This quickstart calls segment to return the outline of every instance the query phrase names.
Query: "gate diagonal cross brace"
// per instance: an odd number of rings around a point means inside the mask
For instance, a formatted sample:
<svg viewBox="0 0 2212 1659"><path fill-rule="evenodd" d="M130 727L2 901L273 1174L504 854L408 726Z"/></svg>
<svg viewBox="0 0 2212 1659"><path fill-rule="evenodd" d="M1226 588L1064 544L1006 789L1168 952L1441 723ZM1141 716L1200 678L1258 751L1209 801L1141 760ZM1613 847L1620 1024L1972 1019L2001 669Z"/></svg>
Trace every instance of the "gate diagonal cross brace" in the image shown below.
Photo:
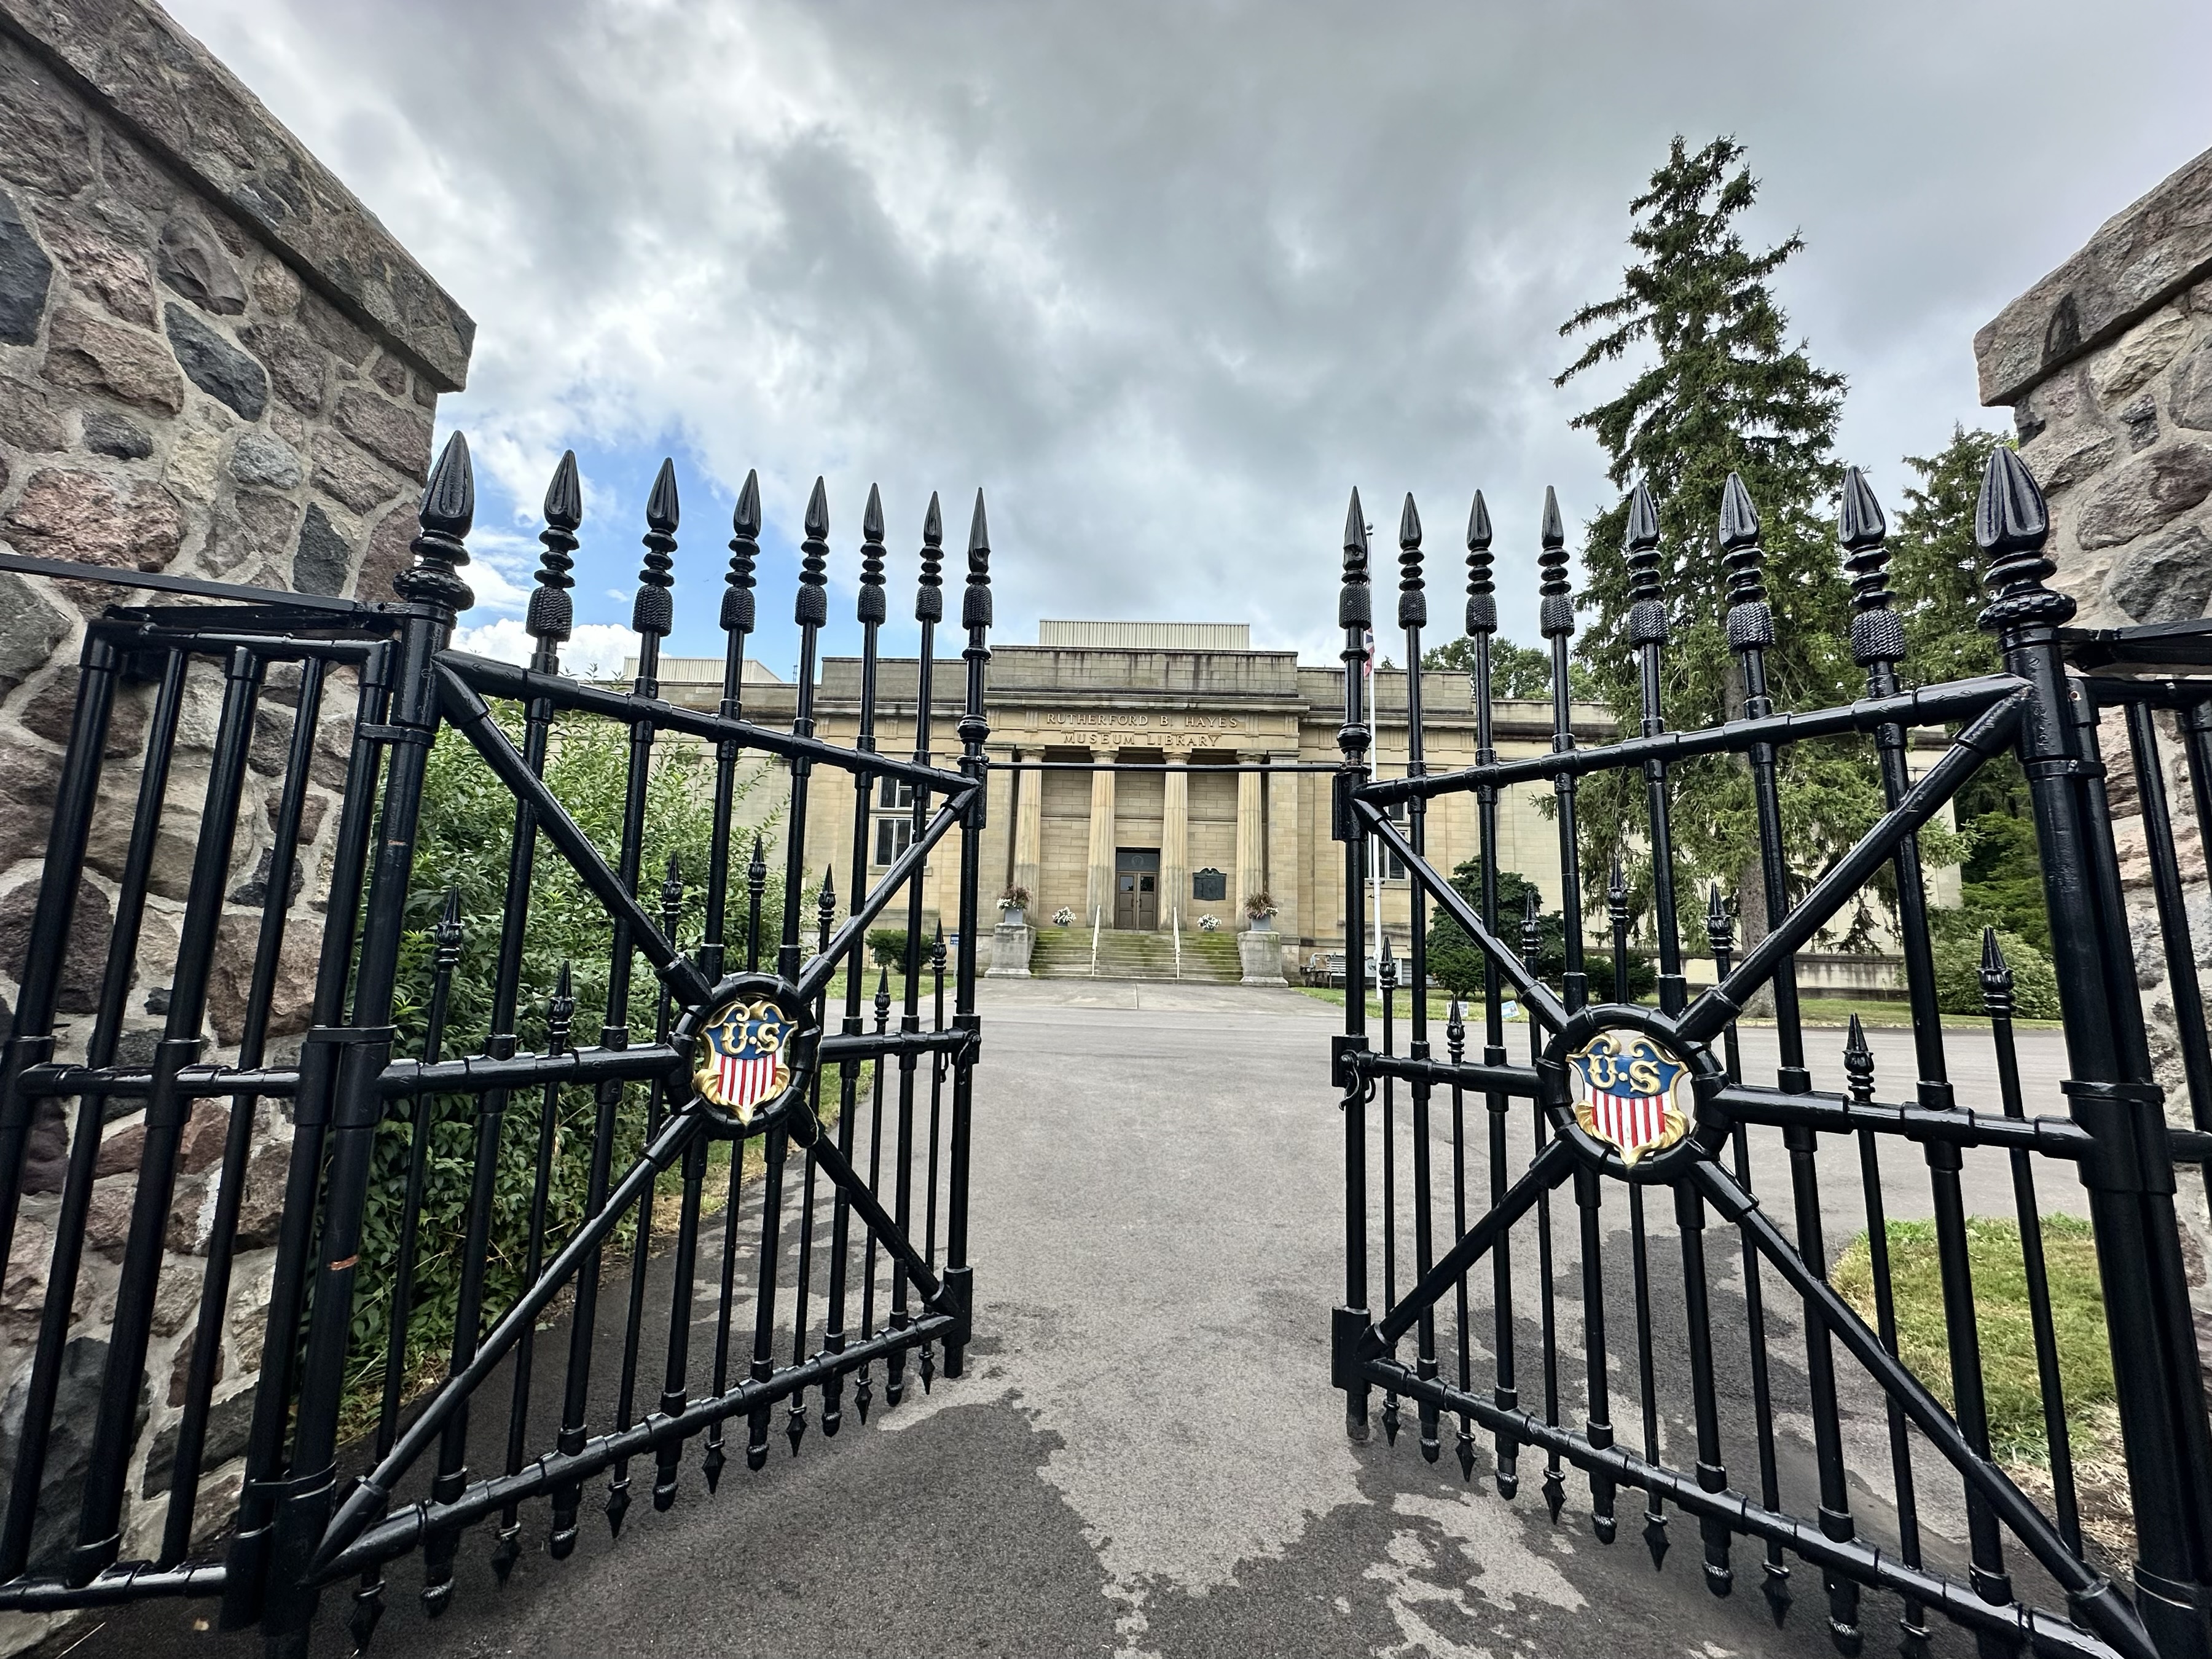
<svg viewBox="0 0 2212 1659"><path fill-rule="evenodd" d="M450 666L441 661L437 667L440 702L446 718L459 728L504 785L535 812L537 825L609 911L629 927L635 944L673 994L691 1003L703 1002L713 992L698 967L678 951L651 915L607 864L553 793L534 772L494 720L489 704Z"/></svg>
<svg viewBox="0 0 2212 1659"><path fill-rule="evenodd" d="M1435 1304L1541 1196L1558 1188L1575 1170L1577 1161L1569 1141L1560 1139L1548 1141L1506 1194L1458 1240L1452 1249L1361 1340L1362 1359L1377 1358L1408 1331L1425 1310Z"/></svg>
<svg viewBox="0 0 2212 1659"><path fill-rule="evenodd" d="M1719 983L1703 993L1683 1014L1675 1030L1682 1042L1710 1044L1787 960L1832 919L1908 837L1917 834L1986 761L2008 744L2027 709L2030 691L2024 684L1965 726L1940 760L1830 869Z"/></svg>
<svg viewBox="0 0 2212 1659"><path fill-rule="evenodd" d="M1463 896L1442 878L1382 812L1360 794L1354 793L1354 806L1370 830L1377 835L1455 924L1465 929L1520 994L1531 1015L1555 1031L1570 1018L1567 1010L1526 964L1488 929ZM1425 988L1416 988L1416 995L1425 995Z"/></svg>
<svg viewBox="0 0 2212 1659"><path fill-rule="evenodd" d="M1740 1226L1759 1251L1803 1297L1808 1315L1826 1325L1945 1458L1999 1516L2067 1592L2071 1607L2118 1651L2131 1659L2159 1659L2158 1651L2132 1607L2106 1577L2090 1570L2067 1546L2047 1519L1995 1463L1974 1452L1954 1418L1822 1276L1814 1271L1759 1207L1759 1200L1717 1164L1702 1158L1692 1166L1689 1177L1724 1218Z"/></svg>

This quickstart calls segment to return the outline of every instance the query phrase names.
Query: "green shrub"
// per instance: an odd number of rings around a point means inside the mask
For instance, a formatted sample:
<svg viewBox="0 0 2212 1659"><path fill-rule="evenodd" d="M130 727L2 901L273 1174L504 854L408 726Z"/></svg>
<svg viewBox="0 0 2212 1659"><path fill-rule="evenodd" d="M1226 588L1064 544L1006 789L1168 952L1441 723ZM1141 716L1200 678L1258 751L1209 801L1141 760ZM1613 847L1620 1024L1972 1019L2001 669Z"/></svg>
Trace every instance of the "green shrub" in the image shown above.
<svg viewBox="0 0 2212 1659"><path fill-rule="evenodd" d="M1979 1016L1986 1011L1979 979L1983 947L1979 929L1954 925L1936 927L1932 945L1939 1009L1944 1013ZM2057 1019L2060 1011L2054 972L2049 957L2026 939L2002 931L1997 934L1999 947L2013 974L2014 1012L2024 1018Z"/></svg>
<svg viewBox="0 0 2212 1659"><path fill-rule="evenodd" d="M882 928L870 930L866 935L866 944L872 963L878 967L901 967L904 961L908 942L908 932L903 929Z"/></svg>
<svg viewBox="0 0 2212 1659"><path fill-rule="evenodd" d="M457 731L441 729L428 757L394 1006L400 1056L421 1055L432 986L433 933L449 888L459 893L461 960L451 980L444 1055L480 1052L488 1034L491 989L504 915L514 801ZM525 1051L544 1048L547 1004L562 962L571 964L575 1047L598 1044L605 1015L612 932L603 906L541 835L523 941L516 1036ZM457 1095L432 1101L428 1179L420 1222L410 1346L413 1355L442 1352L452 1342L476 1139L476 1101ZM661 748L648 783L640 895L656 916L672 854L684 881L677 936L688 945L702 937L712 825L713 762L691 744ZM351 1363L357 1384L381 1374L410 1152L410 1112L388 1115L377 1130L352 1325ZM556 722L544 775L548 786L612 866L619 852L629 734L614 723L576 715ZM536 1089L510 1097L499 1142L485 1304L489 1323L520 1293L542 1097ZM549 1258L581 1220L595 1119L592 1091L568 1087L558 1097L546 1249ZM659 983L641 955L635 958L626 1026L634 1042L653 1037ZM728 960L743 965L745 904L742 875L755 832L733 832ZM612 1168L617 1178L642 1144L647 1089L631 1085L618 1119ZM781 878L772 872L762 909L763 960L772 963L783 911ZM520 719L509 706L496 706L510 738L520 746ZM740 774L740 792L756 786L766 763Z"/></svg>

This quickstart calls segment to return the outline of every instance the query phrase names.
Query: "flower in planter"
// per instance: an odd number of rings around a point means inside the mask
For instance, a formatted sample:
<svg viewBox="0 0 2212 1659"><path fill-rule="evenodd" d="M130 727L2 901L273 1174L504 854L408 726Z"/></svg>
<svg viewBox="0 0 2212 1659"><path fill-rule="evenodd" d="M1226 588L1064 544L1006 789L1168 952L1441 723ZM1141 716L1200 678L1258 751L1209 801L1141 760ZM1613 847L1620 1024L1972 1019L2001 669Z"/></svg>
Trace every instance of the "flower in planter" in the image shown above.
<svg viewBox="0 0 2212 1659"><path fill-rule="evenodd" d="M1026 908L1030 900L1030 895L1026 888L1018 885L1013 885L1006 888L998 898L997 904L1001 912Z"/></svg>
<svg viewBox="0 0 2212 1659"><path fill-rule="evenodd" d="M1278 912L1268 892L1263 890L1249 894L1243 902L1243 913L1249 921L1257 924L1273 918Z"/></svg>
<svg viewBox="0 0 2212 1659"><path fill-rule="evenodd" d="M1053 914L1051 920L1057 926L1064 928L1073 925L1076 915L1071 908L1064 906Z"/></svg>
<svg viewBox="0 0 2212 1659"><path fill-rule="evenodd" d="M1212 933L1218 930L1221 925L1218 918L1209 913L1200 916L1197 925L1201 932Z"/></svg>

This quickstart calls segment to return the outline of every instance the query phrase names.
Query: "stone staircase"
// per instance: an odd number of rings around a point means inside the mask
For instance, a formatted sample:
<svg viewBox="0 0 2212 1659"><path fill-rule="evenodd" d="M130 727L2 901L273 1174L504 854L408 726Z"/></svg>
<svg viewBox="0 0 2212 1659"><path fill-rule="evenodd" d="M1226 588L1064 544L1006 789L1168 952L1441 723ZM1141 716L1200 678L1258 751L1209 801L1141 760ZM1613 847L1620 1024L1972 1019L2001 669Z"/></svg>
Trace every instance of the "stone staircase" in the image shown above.
<svg viewBox="0 0 2212 1659"><path fill-rule="evenodd" d="M1171 981L1177 979L1175 941L1171 933L1106 930L1098 935L1097 977L1124 980ZM1030 972L1036 977L1092 977L1091 934L1088 927L1047 926L1037 930L1030 959ZM1243 975L1236 935L1226 931L1207 933L1193 930L1183 934L1180 979L1194 982L1237 983Z"/></svg>

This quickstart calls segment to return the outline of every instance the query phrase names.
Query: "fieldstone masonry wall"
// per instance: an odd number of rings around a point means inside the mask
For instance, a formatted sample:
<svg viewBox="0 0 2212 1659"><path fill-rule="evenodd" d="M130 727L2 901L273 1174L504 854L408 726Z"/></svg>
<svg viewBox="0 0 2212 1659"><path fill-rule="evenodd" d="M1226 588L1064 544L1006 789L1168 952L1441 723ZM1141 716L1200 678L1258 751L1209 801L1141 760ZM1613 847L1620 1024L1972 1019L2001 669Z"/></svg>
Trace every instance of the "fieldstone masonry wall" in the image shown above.
<svg viewBox="0 0 2212 1659"><path fill-rule="evenodd" d="M2077 626L2110 627L2193 620L2212 614L2212 151L2205 152L2102 226L2079 252L2008 307L1975 337L1983 402L2013 409L2022 454L2051 502L2055 585L2077 600ZM2185 1126L2189 1112L2136 779L2123 715L2108 710L2100 726L2138 972L2170 1119ZM2160 714L2160 750L2200 972L2212 971L2212 888L2208 888L2202 830L2189 804L2190 772L2167 715ZM2205 1270L2212 1249L2194 1199L2179 1207L2193 1236L2201 1350L2212 1358L2212 1291Z"/></svg>
<svg viewBox="0 0 2212 1659"><path fill-rule="evenodd" d="M474 325L368 212L207 52L146 0L71 5L0 0L0 544L18 553L319 593L387 599L412 533L414 497L428 468L437 395L463 385ZM0 573L0 1018L12 1013L87 617L129 593L119 588ZM155 1327L133 1494L166 1491L227 1115L222 1103L201 1103L188 1127ZM282 1112L264 1103L256 1128L199 1515L214 1522L234 1503L289 1139ZM144 1128L129 1114L104 1125L70 1349L45 1484L61 1498L82 1478ZM219 673L191 680L119 1063L147 1064L160 1032L221 693ZM297 671L272 671L262 700L206 1030L210 1059L236 1054L297 684ZM80 1051L98 990L153 690L135 684L118 694L101 804L59 1003ZM35 1128L22 1220L0 1297L0 1484L5 1483L54 1243L52 1225L73 1116L52 1102ZM296 1048L312 989L335 793L343 782L355 688L343 672L327 684L270 1035L272 1062ZM49 1562L73 1539L72 1504L59 1501L42 1518L37 1553ZM140 1501L128 1513L125 1555L150 1553L162 1505ZM36 1632L32 1621L0 1620L0 1650Z"/></svg>

